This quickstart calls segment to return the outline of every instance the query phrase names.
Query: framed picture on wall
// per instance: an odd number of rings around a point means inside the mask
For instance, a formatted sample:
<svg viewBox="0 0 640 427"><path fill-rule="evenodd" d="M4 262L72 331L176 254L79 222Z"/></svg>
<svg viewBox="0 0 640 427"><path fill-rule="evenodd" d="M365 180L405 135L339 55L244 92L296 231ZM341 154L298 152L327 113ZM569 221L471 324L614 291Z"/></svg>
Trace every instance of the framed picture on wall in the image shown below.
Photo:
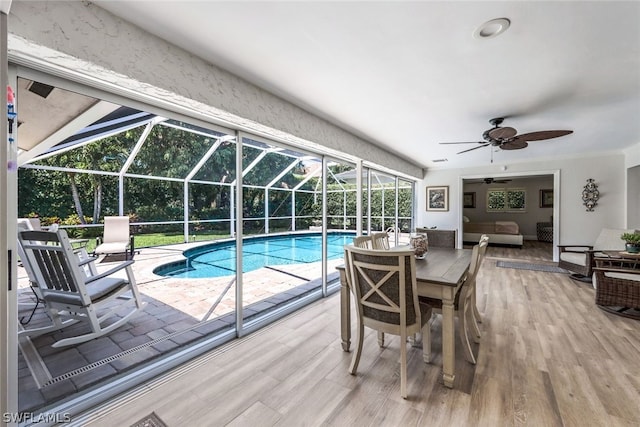
<svg viewBox="0 0 640 427"><path fill-rule="evenodd" d="M476 206L476 193L474 192L466 192L464 193L463 194L463 208L475 208Z"/></svg>
<svg viewBox="0 0 640 427"><path fill-rule="evenodd" d="M540 208L552 208L553 206L553 189L542 189L538 192L540 193L539 197L540 201L540 205L539 203Z"/></svg>
<svg viewBox="0 0 640 427"><path fill-rule="evenodd" d="M427 211L449 211L448 196L448 186L435 186L431 187L426 187Z"/></svg>

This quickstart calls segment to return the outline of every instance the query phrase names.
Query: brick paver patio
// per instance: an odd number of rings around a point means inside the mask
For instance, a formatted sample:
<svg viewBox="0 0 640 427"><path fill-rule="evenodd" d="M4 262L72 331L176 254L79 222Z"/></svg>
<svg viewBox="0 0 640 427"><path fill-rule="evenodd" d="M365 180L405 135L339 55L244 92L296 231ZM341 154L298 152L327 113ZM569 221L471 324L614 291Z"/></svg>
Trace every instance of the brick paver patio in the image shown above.
<svg viewBox="0 0 640 427"><path fill-rule="evenodd" d="M30 339L21 339L21 351L19 355L19 406L21 411L32 411L122 374L212 334L233 328L235 320L235 284L232 276L206 279L186 279L156 276L152 270L162 264L182 259L182 251L193 244L141 249L135 257L134 273L145 307L130 319L128 323L107 335L75 346L54 348L50 345L58 339L86 332L87 326L80 323L57 332ZM321 266L320 262L263 268L243 275L244 319L249 318L262 310L267 310L297 298L320 286ZM19 268L20 302L32 301L33 297L24 270ZM38 308L26 329L48 323L48 317L42 308ZM335 266L343 263L341 259L327 262L330 279L336 279ZM32 310L24 308L19 311L20 318L27 318ZM108 268L110 263L98 263L98 271ZM211 308L220 299L216 309ZM226 293L219 299L227 287Z"/></svg>

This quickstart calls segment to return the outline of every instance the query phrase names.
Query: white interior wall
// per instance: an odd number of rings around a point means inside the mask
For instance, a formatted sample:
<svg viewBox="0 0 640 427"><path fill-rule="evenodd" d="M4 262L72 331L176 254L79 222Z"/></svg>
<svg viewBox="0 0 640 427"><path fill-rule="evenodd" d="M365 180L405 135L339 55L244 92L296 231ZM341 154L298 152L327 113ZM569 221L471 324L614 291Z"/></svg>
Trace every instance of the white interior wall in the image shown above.
<svg viewBox="0 0 640 427"><path fill-rule="evenodd" d="M16 63L58 74L69 79L96 86L127 96L137 93L143 93L167 104L170 109L184 109L192 114L197 113L218 123L286 142L337 155L344 153L401 173L408 177L423 178L422 168L353 135L271 94L148 33L88 2L45 1L14 2L9 19L9 58Z"/></svg>
<svg viewBox="0 0 640 427"><path fill-rule="evenodd" d="M625 166L627 169L627 228L631 228L640 229L640 143L639 143L625 150Z"/></svg>
<svg viewBox="0 0 640 427"><path fill-rule="evenodd" d="M627 198L628 202L627 211L627 228L640 229L640 165L627 169Z"/></svg>
<svg viewBox="0 0 640 427"><path fill-rule="evenodd" d="M627 168L630 168L634 166L640 166L640 142L624 151L625 157L625 163Z"/></svg>
<svg viewBox="0 0 640 427"><path fill-rule="evenodd" d="M503 166L495 164L464 169L429 170L422 182L422 187L419 192L417 223L442 228L451 228L460 229L462 220L462 177L479 177L483 176L506 177L516 174L526 174L537 175L558 170L560 178L559 189L555 188L555 201L558 207L557 230L558 239L557 244L593 244L601 228L625 228L627 197L625 187L626 175L624 154L610 154L610 155L551 160L542 162L520 163L508 166L506 171L502 170ZM449 185L449 212L426 212L426 186ZM600 199L593 212L587 212L581 199L582 190L588 178L593 178L599 187Z"/></svg>

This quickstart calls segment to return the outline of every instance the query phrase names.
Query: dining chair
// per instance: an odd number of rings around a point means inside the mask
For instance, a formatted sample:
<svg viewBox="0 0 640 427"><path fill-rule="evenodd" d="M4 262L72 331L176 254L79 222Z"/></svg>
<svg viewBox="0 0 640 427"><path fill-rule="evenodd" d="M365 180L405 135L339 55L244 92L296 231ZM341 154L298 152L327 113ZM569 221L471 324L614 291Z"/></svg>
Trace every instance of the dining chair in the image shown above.
<svg viewBox="0 0 640 427"><path fill-rule="evenodd" d="M457 230L450 230L434 229L417 227L415 232L426 234L428 241L429 246L432 247L455 248L457 239Z"/></svg>
<svg viewBox="0 0 640 427"><path fill-rule="evenodd" d="M473 336L474 342L479 343L481 338L481 332L478 324L483 322L477 307L477 284L476 284L478 272L484 260L490 237L484 233L479 240L479 252L477 262L470 264L470 271L476 271L476 276L473 282L472 286L469 290L470 297L469 298L469 303L470 307L469 312L471 320L470 324L473 330Z"/></svg>
<svg viewBox="0 0 640 427"><path fill-rule="evenodd" d="M454 307L455 313L459 320L458 325L458 332L462 345L464 355L468 362L476 365L476 357L473 352L469 338L469 327L474 327L474 341L479 338L479 328L473 317L472 301L472 296L475 291L475 283L481 260L480 257L481 247L487 248L488 239L481 241L473 247L469 271L462 285L456 295L454 303ZM424 329L423 336L423 350L424 362L430 362L431 346L430 327ZM428 297L421 297L420 301L429 305L433 308L434 314L442 311L442 300ZM433 319L431 319L428 324L431 325Z"/></svg>
<svg viewBox="0 0 640 427"><path fill-rule="evenodd" d="M349 370L352 375L356 374L362 351L365 327L381 332L400 336L400 346L401 382L400 393L403 398L407 398L407 338L429 328L428 321L431 316L431 306L419 302L417 294L417 286L415 272L415 258L412 250L395 251L391 252L358 248L353 246L345 246L345 269L350 278L358 315L357 342Z"/></svg>
<svg viewBox="0 0 640 427"><path fill-rule="evenodd" d="M389 236L387 232L378 232L372 234L371 239L372 237L372 243L373 249L384 250L390 250Z"/></svg>
<svg viewBox="0 0 640 427"><path fill-rule="evenodd" d="M477 331L475 342L479 342L480 337L480 333L479 328L477 324L482 323L482 319L480 315L479 311L477 307L477 296L476 287L474 283L474 289L472 295L472 312L475 323L475 328ZM487 234L483 234L479 240L480 247L479 252L478 269L482 265L486 252L490 238ZM481 243L485 240L487 244L483 245Z"/></svg>
<svg viewBox="0 0 640 427"><path fill-rule="evenodd" d="M368 235L361 235L363 236L358 236L353 239L353 245L360 248L367 249L373 249L372 238L372 236Z"/></svg>
<svg viewBox="0 0 640 427"><path fill-rule="evenodd" d="M370 235L364 236L359 236L354 239L354 246L367 249L389 249L389 240L387 232L380 232L378 233L374 233ZM380 347L384 347L384 333L378 330L378 342ZM386 239L386 248L384 247Z"/></svg>

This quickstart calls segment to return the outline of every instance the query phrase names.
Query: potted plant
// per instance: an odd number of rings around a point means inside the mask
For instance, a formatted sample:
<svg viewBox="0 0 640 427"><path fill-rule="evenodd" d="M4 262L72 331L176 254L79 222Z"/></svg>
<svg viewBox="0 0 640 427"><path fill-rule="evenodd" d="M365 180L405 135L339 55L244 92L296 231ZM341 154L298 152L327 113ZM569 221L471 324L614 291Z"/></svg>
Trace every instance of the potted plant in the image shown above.
<svg viewBox="0 0 640 427"><path fill-rule="evenodd" d="M623 233L620 238L626 242L626 251L629 253L640 253L640 233Z"/></svg>

